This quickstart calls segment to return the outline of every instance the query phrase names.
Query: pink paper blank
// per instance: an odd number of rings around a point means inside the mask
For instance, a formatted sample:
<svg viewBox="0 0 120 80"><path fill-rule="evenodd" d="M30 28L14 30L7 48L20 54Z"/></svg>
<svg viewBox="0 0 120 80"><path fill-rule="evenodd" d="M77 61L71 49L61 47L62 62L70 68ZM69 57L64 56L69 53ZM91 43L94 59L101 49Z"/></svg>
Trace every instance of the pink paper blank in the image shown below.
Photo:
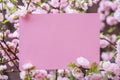
<svg viewBox="0 0 120 80"><path fill-rule="evenodd" d="M20 55L19 53L20 61L20 66L24 64L29 62L36 66L39 69L65 69L69 63L77 61L76 60L76 58L82 56L86 58L92 62L94 61L99 62L99 38L99 28L100 26L99 15L94 13L95 14L48 14L32 15L28 15L25 17L21 17L20 20Z"/></svg>

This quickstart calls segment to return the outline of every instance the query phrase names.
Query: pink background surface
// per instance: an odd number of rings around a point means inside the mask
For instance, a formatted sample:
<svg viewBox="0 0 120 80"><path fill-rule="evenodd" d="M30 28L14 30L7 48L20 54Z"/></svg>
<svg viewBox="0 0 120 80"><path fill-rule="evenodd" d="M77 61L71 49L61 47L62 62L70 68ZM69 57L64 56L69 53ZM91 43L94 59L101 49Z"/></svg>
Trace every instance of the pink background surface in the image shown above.
<svg viewBox="0 0 120 80"><path fill-rule="evenodd" d="M75 62L77 57L83 56L92 62L94 61L99 62L99 46L100 48L99 41L99 28L100 26L99 15L94 13L91 14L47 14L33 15L29 15L26 17L21 17L20 20L20 55L19 53L20 61L20 68L21 66L21 65L29 62L36 66L37 66L38 69L65 69L70 62Z"/></svg>

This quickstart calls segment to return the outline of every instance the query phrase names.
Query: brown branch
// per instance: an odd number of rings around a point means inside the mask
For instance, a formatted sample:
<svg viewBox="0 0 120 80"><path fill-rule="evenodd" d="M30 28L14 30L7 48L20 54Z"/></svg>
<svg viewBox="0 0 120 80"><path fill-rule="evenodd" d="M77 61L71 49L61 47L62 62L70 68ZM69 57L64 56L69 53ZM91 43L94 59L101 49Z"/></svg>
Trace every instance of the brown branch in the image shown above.
<svg viewBox="0 0 120 80"><path fill-rule="evenodd" d="M27 6L26 10L28 10L31 2L31 0L30 0Z"/></svg>
<svg viewBox="0 0 120 80"><path fill-rule="evenodd" d="M12 53L15 57L15 58L19 60L19 59L15 52L13 52L7 44L3 38L2 42L6 45L7 49L8 52Z"/></svg>
<svg viewBox="0 0 120 80"><path fill-rule="evenodd" d="M113 43L107 39L105 38L101 38L99 39L103 39L110 43L116 50L116 46L115 45L117 44Z"/></svg>
<svg viewBox="0 0 120 80"><path fill-rule="evenodd" d="M4 33L3 31L3 40L0 41L2 42L6 45L7 49L8 52L12 53L15 57L15 58L19 60L18 56L16 55L16 51L14 52L10 49L5 40ZM18 47L18 43L17 46L16 47ZM18 48L16 48L16 49L17 49Z"/></svg>
<svg viewBox="0 0 120 80"><path fill-rule="evenodd" d="M1 43L0 41L0 44L2 48L9 58L13 63L17 70L20 72L19 68L15 62L13 61L9 54L5 49Z"/></svg>
<svg viewBox="0 0 120 80"><path fill-rule="evenodd" d="M17 44L14 52L17 53L18 43Z"/></svg>

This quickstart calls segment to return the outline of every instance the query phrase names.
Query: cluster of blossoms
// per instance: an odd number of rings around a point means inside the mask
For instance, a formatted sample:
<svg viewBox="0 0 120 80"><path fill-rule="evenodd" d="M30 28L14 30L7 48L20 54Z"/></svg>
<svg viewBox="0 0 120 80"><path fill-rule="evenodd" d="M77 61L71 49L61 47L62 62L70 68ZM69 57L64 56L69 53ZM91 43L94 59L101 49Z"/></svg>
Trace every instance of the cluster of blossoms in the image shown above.
<svg viewBox="0 0 120 80"><path fill-rule="evenodd" d="M70 75L70 70L65 70L61 69L57 70L50 70L52 71L48 70L36 70L34 66L30 63L26 63L28 64L23 65L23 71L21 71L20 76L21 79L24 80L69 80L69 78L71 74Z"/></svg>
<svg viewBox="0 0 120 80"><path fill-rule="evenodd" d="M12 23L13 22L18 22L18 17L20 16L24 16L28 13L37 14L41 14L54 13L52 14L57 13L76 13L85 12L89 9L87 8L90 7L94 4L97 4L99 0L44 0L46 1L42 0L44 1L40 0L22 0L22 3L24 4L20 5L14 5L13 2L12 4L10 0L6 0L7 2L2 6L5 6L7 11L6 13L8 14L4 15L6 16L4 17Z"/></svg>
<svg viewBox="0 0 120 80"><path fill-rule="evenodd" d="M105 35L101 34L100 37L101 38L100 41L100 48L105 50L101 53L101 58L104 60L108 61L112 59L113 58L115 53L117 53L113 50L116 50L116 45L115 47L116 43L116 41L120 38L116 38L118 37L114 34L110 35L112 36L106 37ZM106 48L110 48L110 50L108 49ZM105 51L106 50L108 51Z"/></svg>
<svg viewBox="0 0 120 80"><path fill-rule="evenodd" d="M8 80L8 76L4 75L4 71L8 68L7 67L6 65L0 65L0 72L1 72L0 76L0 80Z"/></svg>
<svg viewBox="0 0 120 80"><path fill-rule="evenodd" d="M101 0L99 5L98 12L99 14L100 12L100 19L102 23L102 26L101 28L102 30L105 26L105 22L106 23L111 26L117 25L120 21L120 0Z"/></svg>

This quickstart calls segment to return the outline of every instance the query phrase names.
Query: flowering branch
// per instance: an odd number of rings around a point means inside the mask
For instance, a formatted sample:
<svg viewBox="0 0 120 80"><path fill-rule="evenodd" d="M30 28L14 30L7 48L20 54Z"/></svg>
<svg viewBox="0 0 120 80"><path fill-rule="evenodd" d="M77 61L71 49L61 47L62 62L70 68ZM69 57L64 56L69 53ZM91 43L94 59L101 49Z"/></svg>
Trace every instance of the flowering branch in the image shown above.
<svg viewBox="0 0 120 80"><path fill-rule="evenodd" d="M9 54L5 49L1 42L0 43L0 44L2 48L9 58L11 62L12 60L12 62L15 66L18 71L20 72L19 67L17 65L10 56Z"/></svg>
<svg viewBox="0 0 120 80"><path fill-rule="evenodd" d="M4 39L2 41L6 46L8 48L7 51L11 53L15 56L15 58L19 60L18 56L16 54L16 48L14 53L13 51L12 51L6 43ZM16 45L16 47L17 47L17 46Z"/></svg>
<svg viewBox="0 0 120 80"><path fill-rule="evenodd" d="M26 10L28 10L31 2L31 0L29 0Z"/></svg>
<svg viewBox="0 0 120 80"><path fill-rule="evenodd" d="M99 38L105 40L111 44L114 48L115 50L116 48L116 43L112 43L112 42L105 38Z"/></svg>

